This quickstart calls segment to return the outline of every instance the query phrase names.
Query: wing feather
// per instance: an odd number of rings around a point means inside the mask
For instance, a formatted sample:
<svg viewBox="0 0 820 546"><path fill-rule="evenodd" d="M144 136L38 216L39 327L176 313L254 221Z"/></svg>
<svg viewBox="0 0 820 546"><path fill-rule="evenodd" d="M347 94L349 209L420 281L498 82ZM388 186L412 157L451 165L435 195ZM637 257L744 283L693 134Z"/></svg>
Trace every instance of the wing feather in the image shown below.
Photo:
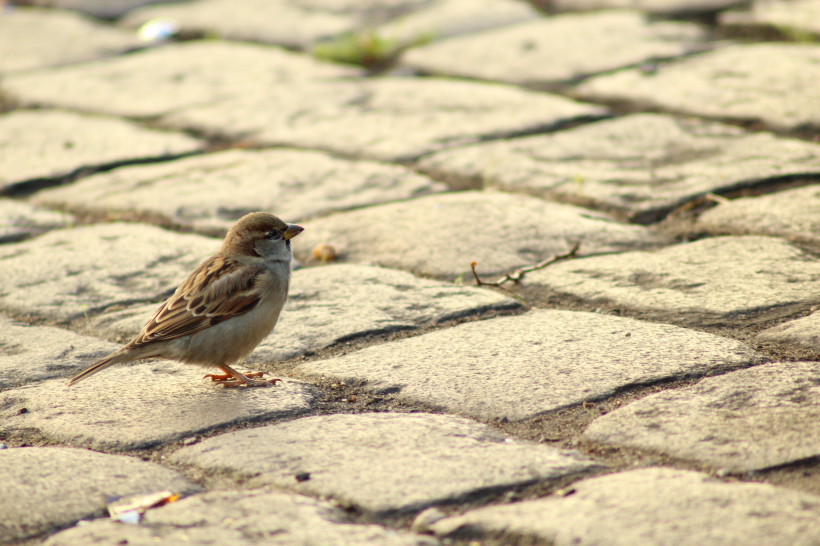
<svg viewBox="0 0 820 546"><path fill-rule="evenodd" d="M131 348L162 341L166 341L195 333L234 317L242 315L254 309L260 302L259 291L255 289L257 279L264 271L260 268L246 265L222 256L214 256L199 266L175 292L155 313L142 330L127 346Z"/></svg>

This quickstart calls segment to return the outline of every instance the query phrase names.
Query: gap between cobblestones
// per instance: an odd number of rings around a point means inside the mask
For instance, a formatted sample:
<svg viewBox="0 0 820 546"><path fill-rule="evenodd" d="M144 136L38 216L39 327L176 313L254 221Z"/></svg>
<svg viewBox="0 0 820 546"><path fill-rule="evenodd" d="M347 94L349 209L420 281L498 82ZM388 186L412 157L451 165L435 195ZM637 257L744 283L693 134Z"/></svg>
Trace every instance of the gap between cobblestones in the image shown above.
<svg viewBox="0 0 820 546"><path fill-rule="evenodd" d="M87 167L82 167L72 172L62 176L37 178L23 181L0 190L0 197L22 198L27 197L41 190L52 187L66 185L85 177L95 174L110 171L120 167L150 164L171 161L197 155L202 155L206 151L193 151L190 152L150 158L119 161ZM2 109L2 103L0 103L0 112Z"/></svg>
<svg viewBox="0 0 820 546"><path fill-rule="evenodd" d="M269 363L253 366L286 375L295 372L298 364L347 354L372 346L421 335L467 322L492 319L498 316L522 314L535 307L605 313L650 322L673 324L745 342L774 361L819 360L814 352L791 345L754 341L758 332L784 322L808 315L812 311L803 305L784 306L754 315L739 316L732 319L673 313L646 313L621 308L604 301L592 302L538 288L517 286L499 291L526 303L526 307L518 311L490 314L378 336L367 336L281 363ZM596 417L658 392L691 386L703 378L699 377L631 388L600 401L545 414L523 422L487 422L493 427L517 438L557 447L577 449L610 467L602 471L496 493L488 493L467 501L438 507L449 515L483 506L542 497L570 487L578 479L649 466L659 466L706 471L701 465L654 453L622 448L601 447L580 442L580 434ZM235 430L260 427L316 415L383 412L420 412L443 413L436 408L397 400L390 394L377 395L363 392L361 386L311 378L311 382L326 394L316 409L297 417L241 424L197 435L197 441ZM79 170L58 179L45 179L29 182L25 189L7 191L5 195L15 198L23 197L47 187L70 183L81 177L127 165L155 163L232 148L271 149L283 146L258 146L244 139L180 131L207 140L205 151L139 161L128 161ZM723 480L763 482L820 494L820 458L813 458L737 477L728 477ZM206 487L242 487L243 483L226 474L207 473L165 461L172 453L184 446L182 441L139 452L123 453L179 470L194 481ZM701 23L710 27L715 39L731 38L752 41L795 41L792 37L773 29L748 29L734 31L716 26L716 12L694 15L657 16L657 20L677 20ZM707 203L684 211L675 211L651 228L683 240L701 239L707 235L692 230L693 218L713 205ZM79 225L115 220L146 223L181 232L195 231L148 214L120 212L111 214L81 212L76 216ZM820 178L800 177L770 178L743 190L719 194L729 199L774 193L787 189L817 183ZM359 523L378 523L391 528L409 529L415 514L401 514L377 519L349 507L346 511ZM542 546L550 543L536 537L508 537L502 534L479 540L482 546L499 546L513 542L521 546ZM62 445L31 433L21 434L0 435L0 439L11 447L26 445L43 446ZM457 191L483 188L483 181L437 176L419 171ZM597 101L610 107L616 117L633 112L662 111L623 103ZM715 120L753 132L763 130L759 121ZM476 537L456 536L443 542L455 546L476 545ZM565 130L594 120L576 120L548 130L525 134L542 134ZM811 140L816 131L797 131L778 133L790 137ZM0 113L16 109L14 102L0 94ZM554 13L549 1L530 0L546 13ZM55 324L29 317L11 317L36 324ZM87 334L81 320L67 328ZM153 120L136 120L146 127L162 127ZM41 543L42 537L16 543L25 546ZM576 99L561 85L560 94ZM201 234L222 237L223 231ZM817 248L807 248L811 253L820 254ZM465 255L465 265L471 258ZM414 164L403 162L412 169Z"/></svg>
<svg viewBox="0 0 820 546"><path fill-rule="evenodd" d="M124 161L92 167L85 167L62 177L31 180L0 192L0 196L15 198L24 198L46 188L65 185L92 174L109 171L119 167L144 164L163 163L190 156L203 155L230 149L267 150L292 148L287 146L258 144L246 139L204 133L193 130L170 129L154 120L129 120L150 129L169 130L204 140L206 144L203 150L158 158ZM212 237L224 237L226 230L208 229L195 229L190 226L178 224L166 218L151 213L130 211L112 211L104 213L76 208L59 207L49 209L75 214L77 226L114 221L123 221L148 224L183 233L193 232ZM693 224L697 216L717 204L702 199L696 199L670 212L661 220L646 227L672 237L679 241L690 241L710 236L694 229ZM820 180L820 176L794 175L790 176L768 178L740 190L715 193L730 200L747 197L771 194L794 188L815 184ZM479 190L485 189L486 181L479 177L466 177L419 168L418 162L430 153L421 156L412 161L398 161L389 163L400 165L448 186L453 191ZM479 142L484 142L560 132L605 119L618 118L631 113L663 111L608 103L614 115L610 117L589 119L575 118L548 129L500 138L489 138ZM759 122L742 123L737 120L716 119L715 121L740 127L749 132L772 132L784 136L814 141L817 133L812 131L778 133L769 129L764 129ZM322 151L330 157L348 160L359 160L362 158L328 151ZM539 198L544 198L537 191L518 187L516 193L532 195ZM590 205L589 208L618 216L617 211ZM5 104L0 95L0 113ZM578 99L570 94L564 93L567 97Z"/></svg>
<svg viewBox="0 0 820 546"><path fill-rule="evenodd" d="M817 142L818 128L810 126L798 128L794 130L780 130L774 127L766 127L763 122L757 119L742 119L727 117L695 115L684 112L662 108L652 105L640 104L622 100L612 99L597 99L592 101L571 90L565 90L557 94L573 100L591 102L607 107L611 113L611 118L620 118L631 114L646 113L666 114L689 117L695 119L712 121L740 128L749 133L765 132L774 134L778 136L813 142ZM665 63L658 62L650 65L644 64L639 66L644 66L649 72L654 72L657 67ZM677 60L699 54L691 54L664 62L671 63Z"/></svg>
<svg viewBox="0 0 820 546"><path fill-rule="evenodd" d="M691 241L709 237L718 236L722 233L708 233L694 227L699 216L709 210L719 205L718 201L702 198L690 202L669 213L664 219L654 225L655 230L681 241ZM763 180L758 183L739 190L727 192L716 192L716 194L730 201L743 198L753 197L776 194L791 189L813 185L820 182L820 176L795 175L791 176ZM799 241L789 241L793 244L813 254L820 256L820 249Z"/></svg>
<svg viewBox="0 0 820 546"><path fill-rule="evenodd" d="M596 473L571 476L556 481L497 491L481 492L466 500L437 506L444 514L453 515L484 506L529 500L553 494L559 490L570 490L574 481L600 475L653 466L660 466L710 472L700 464L646 451L596 446L578 440L586 427L599 416L661 391L689 387L703 378L699 377L631 388L602 400L545 414L529 420L516 423L493 421L485 423L516 438L559 448L576 449L609 467ZM364 393L361 385L345 384L313 377L307 380L324 392L324 398L316 409L297 417L248 423L215 430L196 436L196 442L237 430L262 427L315 415L356 414L379 412L406 413L442 413L438 408L397 400L390 394ZM500 315L524 314L525 310L496 313L380 336L368 336L291 360L275 364L267 363L252 366L288 376L300 363L348 354L370 346L413 337L466 322L491 319ZM763 482L820 494L820 460L812 459L742 476L718 478L724 481L744 481ZM767 319L749 328L748 320L739 321L738 325L688 326L694 329L743 341L775 360L814 360L816 356L793 348L770 343L753 343L754 333L787 319ZM207 489L243 487L244 480L225 473L204 472L195 468L169 463L171 454L185 446L184 440L138 452L122 453L178 470ZM655 322L642 314L584 302L553 294L537 294L517 286L514 290L497 289L502 293L523 297L531 303L540 300L540 307L567 308L606 313ZM377 517L353 508L341 506L357 523L376 523L394 529L409 529L416 513L401 513ZM60 444L31 433L0 435L0 440L10 446L52 446ZM475 545L475 537L455 536L446 543L455 546ZM479 541L482 546L501 546L508 538L500 535ZM534 539L515 543L538 545L547 543ZM38 539L18 544L36 544Z"/></svg>
<svg viewBox="0 0 820 546"><path fill-rule="evenodd" d="M694 228L696 217L719 204L704 197L700 197L668 212L658 221L644 225L649 229L669 236L679 242L691 241L714 236ZM738 190L730 191L717 191L713 193L729 200L780 193L785 190L817 184L820 180L820 176L802 175L767 178ZM453 191L486 190L489 182L480 176L463 176L453 173L447 173L432 169L424 169L407 165L417 172L445 185ZM629 222L620 211L586 202L583 207L606 213L635 225L643 225L639 222ZM538 188L517 187L514 193L532 196L541 199L545 198ZM577 202L562 200L558 197L549 200L579 206ZM633 113L651 111L649 110L635 110ZM799 138L792 133L784 135ZM814 141L813 137L802 139ZM612 118L622 117L619 115Z"/></svg>
<svg viewBox="0 0 820 546"><path fill-rule="evenodd" d="M580 441L581 434L595 418L633 402L665 390L685 388L699 382L702 376L630 388L602 400L545 414L523 422L507 422L491 421L485 423L516 438L565 449L576 449L609 467L595 475L651 466L661 466L702 471L706 470L699 463L676 459L662 454L623 448L602 447ZM237 430L262 427L315 415L354 414L381 412L404 413L443 413L439 408L398 400L390 394L375 394L366 392L358 385L312 377L307 380L324 392L324 397L316 409L297 417L240 424L196 435L196 441ZM381 336L367 336L283 362L252 365L288 377L301 363L349 354L370 346L417 336L465 322L493 319L497 316L522 314L527 310L521 310L474 317ZM727 481L760 481L820 494L820 460L808 460L739 477L725 477ZM693 329L745 341L774 360L813 360L817 357L800 350L771 343L755 343L753 339L756 332L787 319L779 318L762 321L749 329L747 319L742 322L746 328L737 325L689 326ZM573 482L589 476L585 474L550 483L526 486L500 492L487 492L469 500L439 507L444 513L453 514L482 506L542 497L571 486ZM209 489L243 487L243 481L227 474L209 473L167 462L172 453L185 446L184 440L138 452L123 453L179 470L195 482ZM515 290L497 289L505 294L520 295L524 292L528 301L540 300L540 307L564 308L617 315L658 323L639 313L583 302L553 294L536 294L519 288ZM416 513L396 514L376 519L371 515L347 508L350 514L358 523L378 523L393 528L409 528ZM0 439L11 447L62 445L33 433L0 434ZM498 537L498 544L503 544L504 537ZM451 544L462 544L458 539ZM463 544L470 543L468 536Z"/></svg>

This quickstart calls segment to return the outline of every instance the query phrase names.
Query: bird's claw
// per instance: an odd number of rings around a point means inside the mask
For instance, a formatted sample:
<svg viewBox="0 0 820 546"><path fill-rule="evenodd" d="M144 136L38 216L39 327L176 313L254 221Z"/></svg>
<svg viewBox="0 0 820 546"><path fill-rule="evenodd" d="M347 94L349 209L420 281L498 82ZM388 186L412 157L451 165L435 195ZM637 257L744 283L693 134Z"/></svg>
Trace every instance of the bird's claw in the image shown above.
<svg viewBox="0 0 820 546"><path fill-rule="evenodd" d="M273 385L277 382L281 382L283 380L276 378L269 380L254 380L249 378L258 377L263 377L267 372L257 371L259 372L247 372L244 374L237 373L234 375L228 373L220 374L206 374L203 379L210 378L212 382L217 382L222 386L226 388L245 386L262 386Z"/></svg>

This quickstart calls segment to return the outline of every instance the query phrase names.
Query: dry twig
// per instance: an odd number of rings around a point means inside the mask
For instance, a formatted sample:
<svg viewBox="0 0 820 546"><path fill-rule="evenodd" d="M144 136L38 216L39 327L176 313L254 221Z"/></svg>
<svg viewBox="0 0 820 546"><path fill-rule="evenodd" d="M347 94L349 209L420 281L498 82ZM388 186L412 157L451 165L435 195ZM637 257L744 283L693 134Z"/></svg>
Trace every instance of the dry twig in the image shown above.
<svg viewBox="0 0 820 546"><path fill-rule="evenodd" d="M559 261L570 259L575 257L580 247L580 243L576 242L573 246L571 250L566 253L559 255L555 255L550 258L533 265L524 267L516 270L511 274L507 274L495 281L481 281L476 272L476 262L471 262L471 270L478 286L486 285L489 286L500 286L509 281L517 282L524 277L526 273L544 268Z"/></svg>
<svg viewBox="0 0 820 546"><path fill-rule="evenodd" d="M724 197L711 192L707 193L703 195L703 200L709 200L719 204L725 204L730 203L730 200Z"/></svg>

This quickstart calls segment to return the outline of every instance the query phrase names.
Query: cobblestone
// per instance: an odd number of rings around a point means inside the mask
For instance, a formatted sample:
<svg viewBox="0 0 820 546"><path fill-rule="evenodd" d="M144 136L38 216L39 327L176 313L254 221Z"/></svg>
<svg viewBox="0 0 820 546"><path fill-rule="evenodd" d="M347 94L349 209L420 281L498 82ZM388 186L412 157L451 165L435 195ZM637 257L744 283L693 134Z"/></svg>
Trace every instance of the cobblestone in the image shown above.
<svg viewBox="0 0 820 546"><path fill-rule="evenodd" d="M583 11L597 9L622 9L626 8L643 10L658 15L691 15L707 13L711 13L725 8L743 4L743 0L604 0L554 0L553 7L562 11L569 10Z"/></svg>
<svg viewBox="0 0 820 546"><path fill-rule="evenodd" d="M486 420L520 421L548 412L604 398L631 386L701 375L763 362L763 358L745 344L673 326L646 323L596 314L553 310L538 310L525 315L468 324L390 344L373 347L338 358L305 363L297 368L301 374L318 375L357 384L376 394L393 393L403 399Z"/></svg>
<svg viewBox="0 0 820 546"><path fill-rule="evenodd" d="M496 186L509 191L523 191L562 201L604 209L639 223L649 223L662 219L666 213L709 192L734 191L766 181L798 176L816 176L820 171L820 146L793 139L784 139L765 133L748 134L735 127L697 120L656 114L637 114L612 120L607 120L552 134L491 142L449 150L424 158L419 164L421 169L444 179L469 184L479 181L485 186ZM773 209L771 214L781 214L780 209Z"/></svg>
<svg viewBox="0 0 820 546"><path fill-rule="evenodd" d="M61 443L98 450L119 451L140 450L242 423L290 417L309 411L317 401L316 393L310 385L290 379L271 387L250 389L226 389L202 380L203 374L218 370L164 361L153 361L145 363L115 366L69 388L61 378L0 392L0 431L7 433L36 431L41 436Z"/></svg>
<svg viewBox="0 0 820 546"><path fill-rule="evenodd" d="M332 498L342 504L377 513L417 510L435 503L450 502L589 471L600 467L578 454L543 446L519 443L483 425L458 417L427 414L370 414L313 417L282 424L224 435L178 451L173 457L174 462L248 478L249 486L271 485L293 491ZM309 479L299 481L293 477L309 473ZM250 474L244 468L253 468Z"/></svg>
<svg viewBox="0 0 820 546"><path fill-rule="evenodd" d="M670 243L669 239L640 227L617 222L610 216L571 206L552 203L526 196L497 192L463 192L429 196L408 201L343 213L305 223L306 231L301 235L305 249L320 243L332 244L341 260L352 262L377 262L384 266L413 271L421 275L449 278L468 275L471 261L476 261L483 276L506 272L568 251L576 241L580 243L580 256L655 247Z"/></svg>
<svg viewBox="0 0 820 546"><path fill-rule="evenodd" d="M741 473L783 465L815 457L820 453L816 432L812 430L817 420L820 395L820 375L815 364L810 362L786 363L782 361L703 380L693 387L667 391L650 396L596 419L584 433L584 440L598 444L623 446L668 454L677 458L695 460L714 470Z"/></svg>
<svg viewBox="0 0 820 546"><path fill-rule="evenodd" d="M320 149L350 157L395 161L413 160L423 155L461 145L492 139L550 130L566 123L605 116L607 109L553 95L536 93L512 87L443 79L378 78L344 81L296 82L255 92L251 89L244 93L222 101L192 107L167 116L162 120L165 126L231 137L245 137L258 144ZM314 105L308 112L305 104Z"/></svg>
<svg viewBox="0 0 820 546"><path fill-rule="evenodd" d="M5 151L0 158L0 193L47 184L53 185L73 175L122 164L173 157L201 151L204 143L185 135L146 129L119 119L94 117L59 111L28 111L22 110L0 116L0 146Z"/></svg>
<svg viewBox="0 0 820 546"><path fill-rule="evenodd" d="M74 10L96 17L104 19L116 19L131 10L140 6L153 3L162 2L166 0L30 0L29 5Z"/></svg>
<svg viewBox="0 0 820 546"><path fill-rule="evenodd" d="M740 9L721 13L718 19L719 23L724 27L753 30L760 27L777 29L787 34L806 37L820 34L820 2L816 0L799 0L791 2L773 1L763 1L759 0L752 3L749 10Z"/></svg>
<svg viewBox="0 0 820 546"><path fill-rule="evenodd" d="M33 69L92 60L113 55L144 46L138 39L134 33L101 25L77 14L66 11L46 10L35 8L17 7L0 17L0 51L4 52L0 60L0 73Z"/></svg>
<svg viewBox="0 0 820 546"><path fill-rule="evenodd" d="M550 544L745 546L817 545L820 484L818 333L820 129L820 48L812 16L816 0L219 0L32 0L0 10L0 485L0 544L127 544L510 546ZM198 264L220 248L220 238L238 217L262 209L306 228L294 242L290 294L274 332L236 369L272 373L276 386L226 389L202 377L214 369L155 359L115 365L68 389L64 381L128 340ZM165 491L181 493L179 501L146 510L140 526L105 518L107 496ZM140 42L138 26L161 17L177 18L178 34Z"/></svg>
<svg viewBox="0 0 820 546"><path fill-rule="evenodd" d="M807 348L814 351L820 350L820 315L815 312L808 316L798 319L786 322L759 332L756 337L756 340L764 342L774 342L791 344Z"/></svg>
<svg viewBox="0 0 820 546"><path fill-rule="evenodd" d="M318 40L330 38L338 34L355 30L358 22L354 16L309 9L296 3L282 0L246 0L238 5L230 0L197 0L190 2L166 5L162 4L144 7L128 14L123 20L124 26L137 27L154 19L173 19L180 22L182 31L189 34L214 35L220 38L240 41L265 42L292 48L303 48Z"/></svg>
<svg viewBox="0 0 820 546"><path fill-rule="evenodd" d="M479 538L502 532L512 540L526 537L536 537L559 546L583 543L593 543L623 546L639 544L674 544L692 546L738 544L759 545L815 545L818 526L816 522L820 497L761 484L724 483L701 473L661 468L650 468L590 479L574 485L572 494L563 498L559 495L539 500L485 508L433 524L433 530L440 535L466 533Z"/></svg>
<svg viewBox="0 0 820 546"><path fill-rule="evenodd" d="M761 196L736 199L718 206L699 215L692 229L705 231L712 234L755 235L765 235L813 245L820 246L820 224L817 219L820 212L820 187L816 184Z"/></svg>
<svg viewBox="0 0 820 546"><path fill-rule="evenodd" d="M653 253L627 253L572 261L533 273L527 280L577 297L659 314L672 322L684 320L690 315L701 321L710 317L745 318L770 312L777 313L779 307L790 306L806 309L817 302L815 285L820 279L820 263L812 254L774 237L719 237L668 247Z"/></svg>
<svg viewBox="0 0 820 546"><path fill-rule="evenodd" d="M814 106L817 102L816 89L809 83L815 76L820 58L820 46L811 44L770 43L736 45L660 66L655 70L630 69L592 78L576 87L577 94L587 100L627 102L641 107L742 122L760 122L774 130L791 131L807 126L820 127L820 112Z"/></svg>
<svg viewBox="0 0 820 546"><path fill-rule="evenodd" d="M48 105L90 112L141 118L161 115L183 108L220 101L231 95L269 91L274 84L305 79L336 78L360 74L361 70L322 62L276 48L257 45L214 41L194 41L174 44L125 56L51 70L8 76L0 83L0 91L25 105Z"/></svg>
<svg viewBox="0 0 820 546"><path fill-rule="evenodd" d="M591 75L659 59L676 57L708 48L704 29L690 23L650 22L642 12L622 10L555 16L513 26L435 43L408 52L402 59L405 64L425 73L505 82L542 88L570 83Z"/></svg>
<svg viewBox="0 0 820 546"><path fill-rule="evenodd" d="M0 390L26 383L56 377L64 377L76 373L117 349L117 345L77 334L59 328L32 326L21 323L16 323L0 315Z"/></svg>
<svg viewBox="0 0 820 546"><path fill-rule="evenodd" d="M299 546L309 544L321 544L325 546L345 546L351 544L366 546L436 546L441 543L432 537L388 530L375 525L354 525L347 514L337 507L302 496L261 490L246 491L215 491L195 496L147 513L142 526L121 525L109 520L96 521L91 525L71 529L55 535L46 542L49 546L96 544L139 544L160 541L198 545L220 544L226 546L242 546L260 543L254 537L275 535L277 544L285 546Z"/></svg>
<svg viewBox="0 0 820 546"><path fill-rule="evenodd" d="M61 447L45 448L21 448L0 450L0 478L3 484L3 494L0 500L0 542L10 543L16 539L28 538L71 525L80 519L104 516L106 497L117 496L160 490L169 490L181 494L197 492L200 488L176 472L158 465L123 456L107 455L84 450Z"/></svg>
<svg viewBox="0 0 820 546"><path fill-rule="evenodd" d="M0 297L0 308L21 315L31 315L59 321L69 321L89 316L116 305L126 305L142 301L156 301L168 297L196 266L220 248L218 240L195 235L175 233L147 225L119 223L109 223L54 231L24 242L0 246L0 259L3 265L2 293Z"/></svg>
<svg viewBox="0 0 820 546"><path fill-rule="evenodd" d="M127 211L148 215L182 226L224 235L234 222L249 212L264 209L290 221L297 221L331 212L409 198L445 190L445 186L401 167L366 161L345 161L317 152L278 149L262 151L234 150L146 166L127 167L90 177L71 185L41 192L33 197L33 202L46 205L101 213Z"/></svg>
<svg viewBox="0 0 820 546"><path fill-rule="evenodd" d="M438 41L455 36L474 33L491 29L505 27L540 18L538 11L528 3L515 0L489 0L477 4L469 0L440 0L426 3L424 8L390 21L378 27L375 32L389 40L395 40L399 46L414 46L421 42Z"/></svg>
<svg viewBox="0 0 820 546"><path fill-rule="evenodd" d="M74 220L72 215L57 211L48 210L17 201L0 198L0 244L22 240L43 233L52 229L70 226Z"/></svg>

